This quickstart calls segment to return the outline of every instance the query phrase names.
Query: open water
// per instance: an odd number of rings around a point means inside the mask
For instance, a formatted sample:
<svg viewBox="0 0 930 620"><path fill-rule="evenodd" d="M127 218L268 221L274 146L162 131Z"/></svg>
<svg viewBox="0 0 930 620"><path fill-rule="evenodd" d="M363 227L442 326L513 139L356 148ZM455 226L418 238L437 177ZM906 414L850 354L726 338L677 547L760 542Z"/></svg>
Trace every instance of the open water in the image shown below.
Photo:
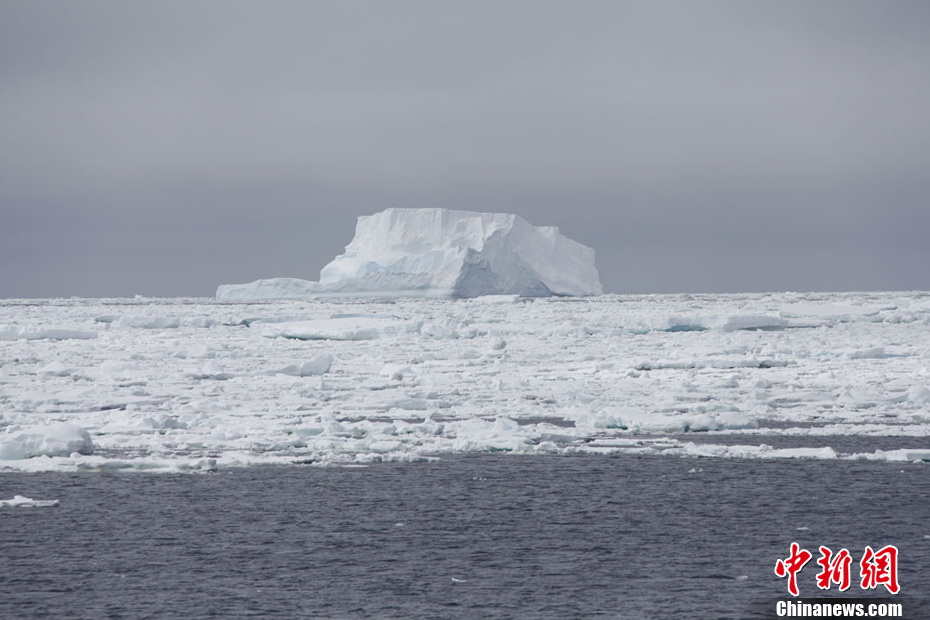
<svg viewBox="0 0 930 620"><path fill-rule="evenodd" d="M787 598L786 580L776 578L773 568L795 540L818 557L817 547L848 548L853 556L853 585L846 596L889 597L886 592L860 590L857 567L864 547L898 546L899 597L908 618L929 618L923 601L930 592L930 463L896 464L886 462L689 459L660 457L482 455L448 457L436 462L378 464L361 468L296 466L243 469L210 474L156 475L135 473L0 474L0 495L61 500L57 508L0 508L0 618L624 618L772 618L776 598ZM797 577L802 596L821 596L814 579L819 568L813 559Z"/></svg>

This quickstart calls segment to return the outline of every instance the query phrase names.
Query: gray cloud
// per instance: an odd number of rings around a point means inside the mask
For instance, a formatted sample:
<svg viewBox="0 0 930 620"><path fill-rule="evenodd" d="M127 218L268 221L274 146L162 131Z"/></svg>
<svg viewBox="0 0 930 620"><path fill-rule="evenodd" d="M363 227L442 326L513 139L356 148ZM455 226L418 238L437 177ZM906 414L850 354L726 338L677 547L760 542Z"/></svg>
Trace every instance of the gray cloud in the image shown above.
<svg viewBox="0 0 930 620"><path fill-rule="evenodd" d="M930 5L924 2L315 2L13 2L0 3L0 297L78 295L211 295L217 284L277 276L311 277L351 239L355 217L391 206L433 206L519 213L535 224L557 224L568 235L595 248L605 288L619 292L928 288L930 209L930 61Z"/></svg>

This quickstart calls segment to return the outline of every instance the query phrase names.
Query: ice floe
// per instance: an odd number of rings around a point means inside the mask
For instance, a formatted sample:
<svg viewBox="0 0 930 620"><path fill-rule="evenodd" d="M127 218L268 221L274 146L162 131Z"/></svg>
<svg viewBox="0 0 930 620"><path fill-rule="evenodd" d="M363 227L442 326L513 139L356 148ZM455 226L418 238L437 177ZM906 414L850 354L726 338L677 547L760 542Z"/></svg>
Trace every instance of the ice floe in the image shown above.
<svg viewBox="0 0 930 620"><path fill-rule="evenodd" d="M372 340L382 336L406 332L417 332L421 324L392 318L378 317L340 317L335 318L286 323L274 323L267 327L261 328L261 334L270 338L279 337L300 340Z"/></svg>
<svg viewBox="0 0 930 620"><path fill-rule="evenodd" d="M16 428L6 428L7 432L0 436L0 459L5 461L26 459L38 456L68 456L74 453L85 455L93 454L94 446L91 437L85 429L73 424L61 423L45 426L39 426L23 429L16 432Z"/></svg>
<svg viewBox="0 0 930 620"><path fill-rule="evenodd" d="M36 500L23 496L17 495L13 498L8 500L0 500L0 508L8 507L19 508L54 507L59 505L59 500Z"/></svg>
<svg viewBox="0 0 930 620"><path fill-rule="evenodd" d="M310 360L298 363L290 364L273 372L276 374L281 374L301 377L322 375L330 371L335 358L327 353L320 353Z"/></svg>
<svg viewBox="0 0 930 620"><path fill-rule="evenodd" d="M44 327L25 325L0 325L0 341L25 340L41 340L45 339L56 340L79 339L93 339L97 337L97 331L68 329L57 327Z"/></svg>

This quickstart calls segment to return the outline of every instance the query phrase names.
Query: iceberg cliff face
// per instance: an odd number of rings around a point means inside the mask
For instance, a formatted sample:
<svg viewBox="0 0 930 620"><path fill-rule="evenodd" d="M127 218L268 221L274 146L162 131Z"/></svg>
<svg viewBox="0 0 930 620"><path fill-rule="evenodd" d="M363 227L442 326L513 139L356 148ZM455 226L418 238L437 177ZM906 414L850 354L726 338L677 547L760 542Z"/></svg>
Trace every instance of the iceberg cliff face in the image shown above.
<svg viewBox="0 0 930 620"><path fill-rule="evenodd" d="M290 279L260 280L249 284L220 286L216 294L219 299L291 298L319 295L362 294L410 296L469 297L492 294L517 294L525 296L574 295L594 295L602 293L592 249L565 237L554 227L535 227L514 214L481 213L440 209L411 209L391 208L377 214L359 217L355 236L344 252L322 269L319 282Z"/></svg>

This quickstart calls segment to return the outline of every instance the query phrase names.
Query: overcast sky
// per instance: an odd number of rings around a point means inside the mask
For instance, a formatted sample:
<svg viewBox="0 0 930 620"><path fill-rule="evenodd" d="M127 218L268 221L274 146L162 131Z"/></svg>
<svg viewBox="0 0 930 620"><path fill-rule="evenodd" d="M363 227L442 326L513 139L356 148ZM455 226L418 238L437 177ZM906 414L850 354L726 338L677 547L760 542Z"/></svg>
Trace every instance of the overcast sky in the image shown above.
<svg viewBox="0 0 930 620"><path fill-rule="evenodd" d="M0 0L0 297L171 295L212 295L217 285L280 276L311 278L352 239L356 217L394 206L516 212L536 225L558 225L563 233L594 248L607 292L684 292L930 289L930 2L816 1L491 1L171 2Z"/></svg>

